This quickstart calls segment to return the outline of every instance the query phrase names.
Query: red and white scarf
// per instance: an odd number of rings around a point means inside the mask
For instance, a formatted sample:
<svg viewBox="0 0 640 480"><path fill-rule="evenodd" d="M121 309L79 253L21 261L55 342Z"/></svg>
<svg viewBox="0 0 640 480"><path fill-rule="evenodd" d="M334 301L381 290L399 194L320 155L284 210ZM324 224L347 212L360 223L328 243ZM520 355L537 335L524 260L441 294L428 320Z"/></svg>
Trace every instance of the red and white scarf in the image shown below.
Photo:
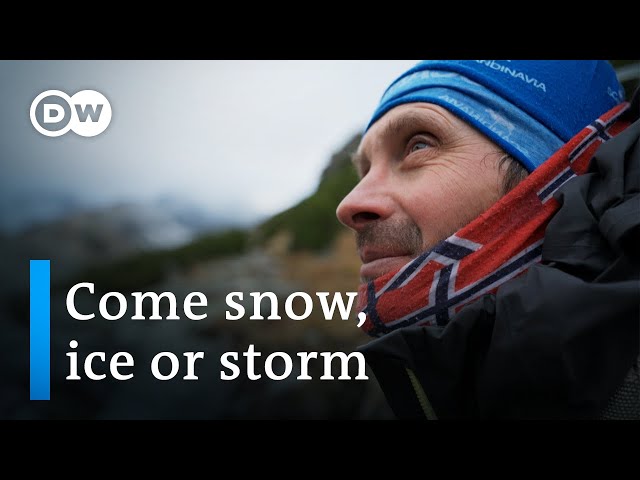
<svg viewBox="0 0 640 480"><path fill-rule="evenodd" d="M627 102L617 106L583 129L539 167L526 179L483 214L429 251L423 253L397 271L388 273L359 287L358 310L366 312L367 318L362 328L366 333L377 337L399 328L411 325L445 325L465 305L488 293L494 293L504 283L526 271L533 264L540 261L545 231L548 223L560 206L553 196L554 192L570 179L585 172L594 153L601 144L624 130L629 123L618 119L628 107Z"/></svg>

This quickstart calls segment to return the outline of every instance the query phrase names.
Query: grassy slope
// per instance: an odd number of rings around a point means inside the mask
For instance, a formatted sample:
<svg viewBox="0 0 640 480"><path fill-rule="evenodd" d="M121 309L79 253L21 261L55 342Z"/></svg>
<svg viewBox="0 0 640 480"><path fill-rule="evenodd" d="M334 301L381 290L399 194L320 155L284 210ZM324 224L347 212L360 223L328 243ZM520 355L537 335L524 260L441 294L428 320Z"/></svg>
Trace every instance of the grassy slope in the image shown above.
<svg viewBox="0 0 640 480"><path fill-rule="evenodd" d="M315 193L289 209L276 215L258 227L255 238L257 243L262 244L276 234L285 231L291 235L290 250L295 251L307 250L316 251L326 249L330 244L342 227L336 218L335 211L340 201L354 186L357 182L357 176L350 160L350 156L358 144L360 137L356 136L334 155L329 165L323 174L319 185Z"/></svg>

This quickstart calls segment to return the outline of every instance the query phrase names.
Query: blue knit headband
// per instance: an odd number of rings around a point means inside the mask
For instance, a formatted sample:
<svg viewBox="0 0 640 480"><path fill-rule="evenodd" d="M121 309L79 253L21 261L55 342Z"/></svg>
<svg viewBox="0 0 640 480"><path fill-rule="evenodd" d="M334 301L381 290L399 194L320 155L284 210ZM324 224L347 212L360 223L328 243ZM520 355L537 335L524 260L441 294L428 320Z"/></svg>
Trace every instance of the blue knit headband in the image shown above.
<svg viewBox="0 0 640 480"><path fill-rule="evenodd" d="M398 105L416 102L426 102L442 106L479 130L525 166L530 173L589 123L624 100L624 92L610 64L605 61L525 61L493 60L445 61L422 61L400 77L386 90L366 130L388 111Z"/></svg>

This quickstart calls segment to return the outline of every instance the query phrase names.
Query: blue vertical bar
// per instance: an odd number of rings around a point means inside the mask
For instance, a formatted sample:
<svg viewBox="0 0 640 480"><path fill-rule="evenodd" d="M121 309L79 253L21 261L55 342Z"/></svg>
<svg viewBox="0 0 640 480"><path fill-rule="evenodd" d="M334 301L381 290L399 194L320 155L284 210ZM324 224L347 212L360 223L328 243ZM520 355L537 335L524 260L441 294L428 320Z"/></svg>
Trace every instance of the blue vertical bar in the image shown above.
<svg viewBox="0 0 640 480"><path fill-rule="evenodd" d="M30 260L30 400L50 400L50 260Z"/></svg>

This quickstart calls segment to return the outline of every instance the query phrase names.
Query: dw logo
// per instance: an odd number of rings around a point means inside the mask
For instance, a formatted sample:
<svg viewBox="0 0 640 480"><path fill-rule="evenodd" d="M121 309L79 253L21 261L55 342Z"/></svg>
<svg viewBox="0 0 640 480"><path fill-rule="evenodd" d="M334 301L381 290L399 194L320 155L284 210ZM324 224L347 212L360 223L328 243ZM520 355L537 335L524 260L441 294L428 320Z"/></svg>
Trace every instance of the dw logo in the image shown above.
<svg viewBox="0 0 640 480"><path fill-rule="evenodd" d="M84 137L92 137L100 134L107 128L111 120L112 112L110 104L105 96L95 90L82 90L70 97L62 91L56 90L48 90L38 95L33 101L30 108L30 119L35 129L40 133L49 137L58 137L72 130L77 134Z"/></svg>

